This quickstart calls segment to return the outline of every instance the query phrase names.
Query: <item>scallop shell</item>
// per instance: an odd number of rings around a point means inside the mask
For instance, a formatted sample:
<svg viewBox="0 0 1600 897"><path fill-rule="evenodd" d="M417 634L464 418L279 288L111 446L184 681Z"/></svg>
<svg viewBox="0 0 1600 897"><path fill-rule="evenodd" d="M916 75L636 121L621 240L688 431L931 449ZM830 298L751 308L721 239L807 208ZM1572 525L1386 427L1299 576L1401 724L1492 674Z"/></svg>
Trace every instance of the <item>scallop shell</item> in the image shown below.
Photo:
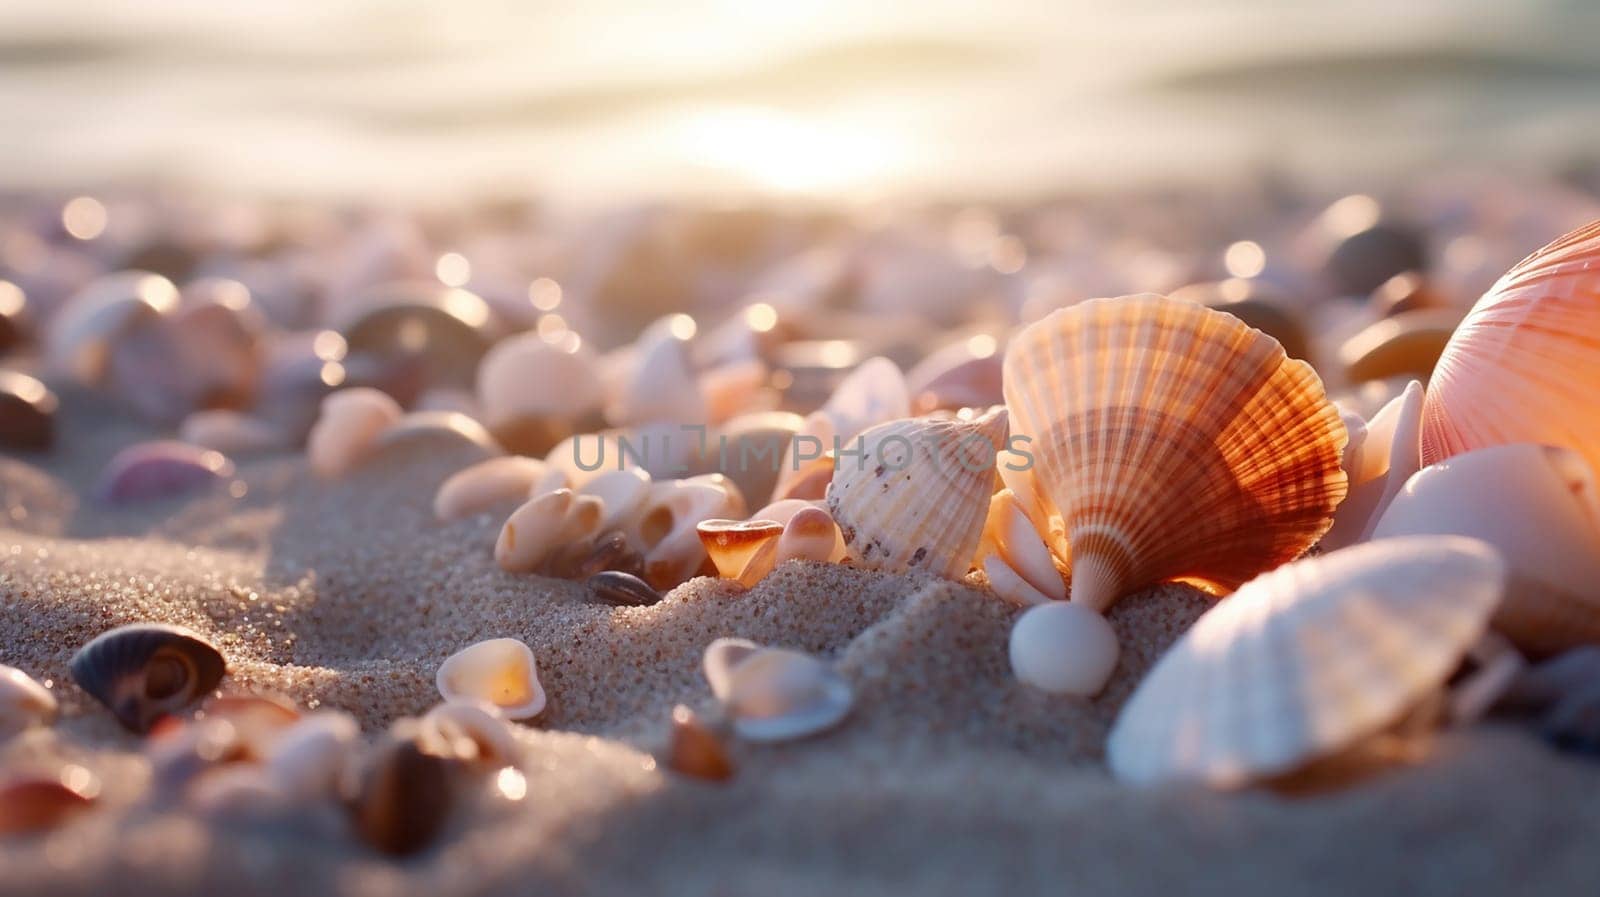
<svg viewBox="0 0 1600 897"><path fill-rule="evenodd" d="M124 727L139 733L147 732L160 717L175 714L215 689L227 670L223 655L200 635L181 627L159 624L130 624L102 633L79 650L69 662L71 674L81 688L111 710Z"/></svg>
<svg viewBox="0 0 1600 897"><path fill-rule="evenodd" d="M19 669L0 664L0 742L37 725L47 725L54 720L57 710L57 702L51 691Z"/></svg>
<svg viewBox="0 0 1600 897"><path fill-rule="evenodd" d="M835 727L848 715L853 703L853 692L848 682L828 664L809 655L784 649L766 648L741 639L717 639L705 651L703 668L714 695L732 718L735 732L745 740L766 742L798 739Z"/></svg>
<svg viewBox="0 0 1600 897"><path fill-rule="evenodd" d="M1426 534L1454 534L1483 539L1501 552L1511 575L1506 598L1493 621L1522 650L1542 657L1584 644L1600 644L1600 496L1594 473L1575 450L1524 443L1490 447L1460 454L1418 472L1408 480L1375 527L1374 538Z"/></svg>
<svg viewBox="0 0 1600 897"><path fill-rule="evenodd" d="M1005 444L1007 416L999 409L974 420L914 419L890 422L869 429L843 451L828 490L828 505L853 560L869 568L901 573L917 566L953 580L966 574L981 536L994 481L994 455Z"/></svg>
<svg viewBox="0 0 1600 897"><path fill-rule="evenodd" d="M435 494L434 513L441 520L455 520L476 514L509 500L526 501L537 485L550 481L549 467L541 460L519 456L505 456L488 459L461 470L444 481Z"/></svg>
<svg viewBox="0 0 1600 897"><path fill-rule="evenodd" d="M1315 759L1336 753L1392 724L1441 686L1483 631L1502 594L1506 568L1492 547L1476 540L1451 536L1425 536L1372 542L1287 565L1255 579L1203 616L1159 661L1121 711L1106 746L1111 769L1119 779L1141 785L1183 780L1230 788L1299 769Z"/></svg>
<svg viewBox="0 0 1600 897"><path fill-rule="evenodd" d="M436 678L437 688L445 701L479 701L489 704L509 719L518 720L536 717L546 708L547 696L539 680L535 655L526 644L511 638L497 638L476 643L451 656L440 666Z"/></svg>
<svg viewBox="0 0 1600 897"><path fill-rule="evenodd" d="M1595 401L1595 384L1600 383L1600 350L1595 343L1600 330L1600 220L1561 237L1523 260L1497 281L1464 318L1436 365L1425 404L1422 434L1422 463L1429 465L1465 451L1499 444L1523 442L1564 446L1582 453L1591 468L1600 470L1600 408Z"/></svg>
<svg viewBox="0 0 1600 897"><path fill-rule="evenodd" d="M1187 578L1229 589L1306 551L1329 527L1333 510L1345 492L1345 475L1339 465L1347 434L1337 409L1325 399L1320 381L1307 363L1288 359L1276 341L1219 311L1150 294L1085 302L1053 313L1014 336L1005 361L1005 389L1015 443L1024 444L1033 459L1037 502L1049 516L1061 519L1065 545L1053 530L1044 533L1057 557L1071 562L1071 599L1101 611L1128 590L1166 579Z"/></svg>
<svg viewBox="0 0 1600 897"><path fill-rule="evenodd" d="M1402 394L1389 402L1369 422L1349 431L1353 434L1341 465L1348 477L1348 495L1335 512L1333 524L1319 543L1324 551L1332 551L1369 539L1381 517L1408 480L1420 467L1420 435L1425 394L1420 382L1412 380Z"/></svg>

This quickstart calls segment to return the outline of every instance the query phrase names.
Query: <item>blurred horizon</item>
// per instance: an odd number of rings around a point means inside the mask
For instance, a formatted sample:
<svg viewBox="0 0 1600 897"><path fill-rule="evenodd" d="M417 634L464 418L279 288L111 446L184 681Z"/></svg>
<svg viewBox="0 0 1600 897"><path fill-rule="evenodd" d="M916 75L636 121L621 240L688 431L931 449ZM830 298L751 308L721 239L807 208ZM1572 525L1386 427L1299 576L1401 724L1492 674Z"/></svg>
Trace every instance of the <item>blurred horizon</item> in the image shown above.
<svg viewBox="0 0 1600 897"><path fill-rule="evenodd" d="M777 5L688 0L669 12L605 0L571 10L554 3L333 0L293 12L266 3L11 1L0 8L0 188L74 190L173 183L224 192L438 201L528 195L572 203L771 196L850 202L886 199L1020 199L1059 191L1215 181L1264 171L1309 180L1400 178L1427 166L1474 164L1536 170L1595 163L1592 135L1600 132L1599 7L1573 0L1323 4L1236 0L1199 6L1175 0L1139 0L1109 11L1089 2L992 2L982 14L956 3Z"/></svg>

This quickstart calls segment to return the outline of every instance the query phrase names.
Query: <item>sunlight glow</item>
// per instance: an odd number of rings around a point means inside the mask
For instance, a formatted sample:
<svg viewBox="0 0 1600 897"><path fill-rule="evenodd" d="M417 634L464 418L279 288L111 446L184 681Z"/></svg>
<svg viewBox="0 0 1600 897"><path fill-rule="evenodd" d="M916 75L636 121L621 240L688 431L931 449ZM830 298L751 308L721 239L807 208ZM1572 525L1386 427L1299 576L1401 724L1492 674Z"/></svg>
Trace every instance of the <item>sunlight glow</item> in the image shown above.
<svg viewBox="0 0 1600 897"><path fill-rule="evenodd" d="M905 158L904 149L886 135L805 121L760 108L726 108L703 111L688 117L676 130L676 141L682 153L694 163L722 170L775 190L799 193L817 193L852 187L865 187L888 173Z"/></svg>

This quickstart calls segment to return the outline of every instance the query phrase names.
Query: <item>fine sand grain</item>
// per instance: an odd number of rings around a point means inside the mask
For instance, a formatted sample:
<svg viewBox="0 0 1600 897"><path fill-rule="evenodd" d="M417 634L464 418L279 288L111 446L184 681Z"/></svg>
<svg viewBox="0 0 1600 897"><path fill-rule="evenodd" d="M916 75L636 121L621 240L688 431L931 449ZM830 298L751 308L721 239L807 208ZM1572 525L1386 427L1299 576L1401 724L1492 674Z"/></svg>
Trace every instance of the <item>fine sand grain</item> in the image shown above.
<svg viewBox="0 0 1600 897"><path fill-rule="evenodd" d="M437 483L479 456L476 448L446 442L397 448L337 483L313 481L296 455L239 459L238 487L195 498L109 512L84 498L101 463L142 431L88 396L72 393L57 452L0 459L0 659L50 682L64 705L61 722L0 747L6 768L49 770L67 758L100 772L109 809L39 839L0 841L0 893L393 894L563 893L644 894L1132 894L1591 893L1600 871L1592 837L1600 828L1600 768L1553 754L1528 734L1502 723L1444 737L1430 762L1317 798L1124 789L1101 765L1102 742L1119 706L1158 654L1210 604L1207 596L1177 585L1129 597L1110 614L1125 649L1112 685L1094 702L1042 696L1011 680L1004 646L1013 611L977 587L821 565L788 564L748 592L712 579L693 580L650 609L588 604L580 585L498 571L489 553L505 509L441 525L429 510ZM71 684L66 661L80 644L112 625L151 619L184 624L216 640L230 660L223 691L261 690L352 712L370 732L437 702L432 675L446 656L477 639L512 635L533 646L552 705L524 734L528 796L513 803L485 789L455 814L437 847L405 862L380 858L349 835L337 814L206 821L171 810L130 807L146 784L137 742ZM737 748L738 777L719 787L667 775L651 759L673 703L711 708L699 658L716 636L739 636L831 656L855 686L858 704L842 729L798 743Z"/></svg>

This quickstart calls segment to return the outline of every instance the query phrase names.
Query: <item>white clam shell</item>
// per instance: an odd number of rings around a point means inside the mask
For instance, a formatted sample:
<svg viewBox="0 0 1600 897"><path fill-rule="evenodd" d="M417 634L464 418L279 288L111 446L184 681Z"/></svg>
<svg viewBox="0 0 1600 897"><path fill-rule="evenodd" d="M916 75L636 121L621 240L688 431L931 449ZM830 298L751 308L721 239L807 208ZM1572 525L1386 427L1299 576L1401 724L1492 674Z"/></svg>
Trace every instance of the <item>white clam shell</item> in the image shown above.
<svg viewBox="0 0 1600 897"><path fill-rule="evenodd" d="M348 714L336 711L320 711L305 716L282 731L270 745L264 764L270 782L281 792L303 800L317 800L333 794L360 735L360 725Z"/></svg>
<svg viewBox="0 0 1600 897"><path fill-rule="evenodd" d="M853 705L853 692L848 682L828 664L804 653L776 648L764 648L743 640L719 639L707 648L704 660L705 672L714 694L732 719L734 730L740 737L750 741L771 742L798 739L830 729L844 720Z"/></svg>
<svg viewBox="0 0 1600 897"><path fill-rule="evenodd" d="M539 680L534 654L527 645L513 638L497 638L476 643L451 656L440 666L436 678L437 688L446 702L484 702L509 719L518 720L535 717L545 709L547 696Z"/></svg>
<svg viewBox="0 0 1600 897"><path fill-rule="evenodd" d="M307 453L311 468L320 476L330 478L340 476L352 469L371 453L383 431L402 417L400 406L389 396L375 389L359 387L340 390L329 395L323 400L319 417L308 436Z"/></svg>
<svg viewBox="0 0 1600 897"><path fill-rule="evenodd" d="M1334 523L1319 543L1325 551L1332 551L1369 539L1391 501L1420 466L1420 440L1424 391L1420 382L1412 380L1401 395L1392 400L1358 431L1352 431L1351 447L1347 446L1344 466L1350 485L1347 496L1334 513Z"/></svg>
<svg viewBox="0 0 1600 897"><path fill-rule="evenodd" d="M51 692L40 683L15 667L0 665L0 742L36 725L47 724L54 720L57 710L57 701Z"/></svg>
<svg viewBox="0 0 1600 897"><path fill-rule="evenodd" d="M1152 669L1120 714L1106 746L1111 769L1120 780L1138 784L1189 781L1229 788L1295 770L1314 760L1338 752L1396 722L1442 685L1484 630L1502 594L1506 568L1494 549L1481 541L1455 536L1425 536L1380 540L1292 563L1253 579L1202 617Z"/></svg>
<svg viewBox="0 0 1600 897"><path fill-rule="evenodd" d="M1374 538L1427 534L1455 534L1481 539L1498 549L1510 570L1511 586L1496 623L1521 646L1541 654L1600 640L1600 507L1594 474L1580 454L1570 449L1522 443L1489 447L1456 455L1416 473L1404 485L1377 524ZM1562 601L1567 609L1547 619L1528 616L1544 609L1531 603L1546 600ZM1550 595L1551 587L1568 597Z"/></svg>
<svg viewBox="0 0 1600 897"><path fill-rule="evenodd" d="M498 565L508 572L531 572L540 567L562 543L562 538L568 527L568 513L574 505L574 494L569 489L559 489L531 499L515 510L507 519L496 542L493 554Z"/></svg>
<svg viewBox="0 0 1600 897"><path fill-rule="evenodd" d="M484 702L453 701L437 705L420 719L419 738L425 746L432 745L450 749L439 751L443 756L461 756L458 747L463 740L470 742L479 761L499 766L514 765L520 760L521 752L511 726L495 707Z"/></svg>
<svg viewBox="0 0 1600 897"><path fill-rule="evenodd" d="M1017 619L1010 634L1008 649L1012 669L1019 681L1050 693L1089 696L1096 694L1102 689L1115 669L1121 651L1115 633L1103 616L1075 602L1050 601L1030 608Z"/></svg>
<svg viewBox="0 0 1600 897"><path fill-rule="evenodd" d="M438 519L448 521L467 517L509 500L526 500L536 485L544 481L549 473L549 467L541 460L518 456L503 456L489 459L465 468L445 480L435 494L434 511Z"/></svg>
<svg viewBox="0 0 1600 897"><path fill-rule="evenodd" d="M596 496L604 501L604 513L599 526L601 531L609 531L636 517L651 494L652 479L643 469L631 468L620 470L609 470L599 474L578 488L578 494Z"/></svg>
<svg viewBox="0 0 1600 897"><path fill-rule="evenodd" d="M535 333L525 333L501 341L488 351L479 365L477 381L478 402L488 425L493 429L524 418L542 418L575 419L599 408L603 400L598 361L587 347L575 342L552 343Z"/></svg>

